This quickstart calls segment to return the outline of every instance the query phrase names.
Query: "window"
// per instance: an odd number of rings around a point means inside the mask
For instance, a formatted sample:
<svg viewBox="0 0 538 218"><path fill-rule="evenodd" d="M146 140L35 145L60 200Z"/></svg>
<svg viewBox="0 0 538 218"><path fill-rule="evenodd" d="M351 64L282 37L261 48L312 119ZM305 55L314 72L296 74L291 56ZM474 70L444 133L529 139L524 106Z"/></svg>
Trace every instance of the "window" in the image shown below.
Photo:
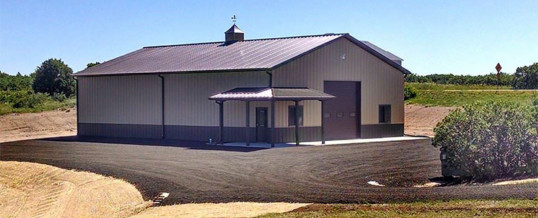
<svg viewBox="0 0 538 218"><path fill-rule="evenodd" d="M390 123L391 121L391 105L379 105L379 123Z"/></svg>
<svg viewBox="0 0 538 218"><path fill-rule="evenodd" d="M288 113L288 125L291 126L295 126L295 106L289 106ZM299 106L299 115L298 119L299 123L299 126L302 126L303 124L303 106Z"/></svg>

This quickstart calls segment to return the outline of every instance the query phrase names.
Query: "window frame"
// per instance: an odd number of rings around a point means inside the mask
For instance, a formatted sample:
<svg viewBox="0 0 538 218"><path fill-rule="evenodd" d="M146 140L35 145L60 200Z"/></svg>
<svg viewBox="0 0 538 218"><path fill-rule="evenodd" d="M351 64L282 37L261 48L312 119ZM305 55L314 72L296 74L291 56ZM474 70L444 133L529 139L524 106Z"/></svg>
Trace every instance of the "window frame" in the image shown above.
<svg viewBox="0 0 538 218"><path fill-rule="evenodd" d="M391 112L392 112L390 104L380 104L378 110L378 122L381 124L390 124L391 122ZM387 112L387 108L388 110L388 115Z"/></svg>
<svg viewBox="0 0 538 218"><path fill-rule="evenodd" d="M288 108L288 126L295 126L295 111L291 111L295 109L295 105L289 105ZM300 111L299 112L300 115L299 120L299 126L304 126L304 106L302 105L300 105L298 106Z"/></svg>

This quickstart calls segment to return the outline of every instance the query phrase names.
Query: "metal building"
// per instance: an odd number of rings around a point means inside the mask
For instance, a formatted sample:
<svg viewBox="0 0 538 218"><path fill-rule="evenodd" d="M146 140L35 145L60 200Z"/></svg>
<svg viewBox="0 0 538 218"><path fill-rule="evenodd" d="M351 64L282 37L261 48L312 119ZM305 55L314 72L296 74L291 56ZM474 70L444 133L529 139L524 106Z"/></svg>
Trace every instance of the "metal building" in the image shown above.
<svg viewBox="0 0 538 218"><path fill-rule="evenodd" d="M157 138L222 142L266 142L271 143L402 136L404 129L404 76L410 72L401 66L402 59L366 41L360 41L348 34L333 34L245 40L243 32L234 24L225 34L225 41L221 42L146 47L76 73L78 96L77 110L78 136L87 136Z"/></svg>

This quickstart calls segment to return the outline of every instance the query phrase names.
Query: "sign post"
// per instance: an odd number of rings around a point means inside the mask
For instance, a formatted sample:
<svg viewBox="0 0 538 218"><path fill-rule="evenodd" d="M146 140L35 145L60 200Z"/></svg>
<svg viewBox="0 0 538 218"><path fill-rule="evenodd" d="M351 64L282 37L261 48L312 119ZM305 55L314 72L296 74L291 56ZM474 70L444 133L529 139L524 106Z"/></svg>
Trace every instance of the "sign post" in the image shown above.
<svg viewBox="0 0 538 218"><path fill-rule="evenodd" d="M502 68L503 67L499 64L501 63L497 63L496 67L495 68L497 71L497 90L499 89L500 77L501 76L500 72Z"/></svg>

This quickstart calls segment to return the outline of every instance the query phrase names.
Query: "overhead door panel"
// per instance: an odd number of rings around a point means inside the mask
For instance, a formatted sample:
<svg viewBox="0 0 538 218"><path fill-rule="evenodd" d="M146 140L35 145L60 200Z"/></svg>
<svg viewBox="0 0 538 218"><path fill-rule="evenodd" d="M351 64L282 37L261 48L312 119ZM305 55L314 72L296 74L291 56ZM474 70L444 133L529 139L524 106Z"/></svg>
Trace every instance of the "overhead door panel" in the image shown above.
<svg viewBox="0 0 538 218"><path fill-rule="evenodd" d="M324 81L324 92L337 97L325 102L323 110L324 112L323 116L325 127L325 136L327 140L351 139L360 137L359 133L360 123L360 82L350 81Z"/></svg>

